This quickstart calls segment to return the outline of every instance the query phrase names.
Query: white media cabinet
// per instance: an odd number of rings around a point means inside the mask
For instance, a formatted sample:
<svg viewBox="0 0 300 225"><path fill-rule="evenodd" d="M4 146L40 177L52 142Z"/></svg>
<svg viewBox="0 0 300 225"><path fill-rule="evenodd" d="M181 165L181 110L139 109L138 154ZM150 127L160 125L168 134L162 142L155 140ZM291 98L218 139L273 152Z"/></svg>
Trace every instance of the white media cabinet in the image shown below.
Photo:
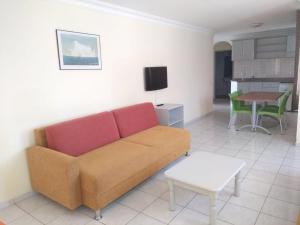
<svg viewBox="0 0 300 225"><path fill-rule="evenodd" d="M155 109L161 125L169 126L173 127L182 128L184 127L184 106L181 104L164 104L161 106L155 106Z"/></svg>

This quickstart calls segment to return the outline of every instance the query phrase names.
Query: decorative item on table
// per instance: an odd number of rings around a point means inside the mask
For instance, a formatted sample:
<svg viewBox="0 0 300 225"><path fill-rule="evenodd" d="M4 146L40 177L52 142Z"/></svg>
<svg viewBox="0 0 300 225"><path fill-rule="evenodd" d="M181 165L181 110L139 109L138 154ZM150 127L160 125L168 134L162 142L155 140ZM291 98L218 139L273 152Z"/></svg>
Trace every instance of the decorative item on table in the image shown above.
<svg viewBox="0 0 300 225"><path fill-rule="evenodd" d="M102 64L100 46L100 37L99 35L83 33L75 32L60 30L56 30L59 59L60 70L102 70Z"/></svg>

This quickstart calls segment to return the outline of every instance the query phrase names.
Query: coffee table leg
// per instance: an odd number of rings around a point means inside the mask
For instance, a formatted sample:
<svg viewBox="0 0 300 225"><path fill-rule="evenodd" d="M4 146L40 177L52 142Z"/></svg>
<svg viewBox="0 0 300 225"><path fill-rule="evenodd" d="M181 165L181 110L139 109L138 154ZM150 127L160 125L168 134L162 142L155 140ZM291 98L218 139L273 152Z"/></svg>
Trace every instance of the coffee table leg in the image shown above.
<svg viewBox="0 0 300 225"><path fill-rule="evenodd" d="M172 180L168 180L169 191L170 197L169 203L169 207L171 211L175 211L175 198L174 185Z"/></svg>
<svg viewBox="0 0 300 225"><path fill-rule="evenodd" d="M209 194L210 202L210 225L216 225L216 193L212 192Z"/></svg>
<svg viewBox="0 0 300 225"><path fill-rule="evenodd" d="M238 172L235 177L235 191L234 195L237 197L241 196L240 195L240 172Z"/></svg>

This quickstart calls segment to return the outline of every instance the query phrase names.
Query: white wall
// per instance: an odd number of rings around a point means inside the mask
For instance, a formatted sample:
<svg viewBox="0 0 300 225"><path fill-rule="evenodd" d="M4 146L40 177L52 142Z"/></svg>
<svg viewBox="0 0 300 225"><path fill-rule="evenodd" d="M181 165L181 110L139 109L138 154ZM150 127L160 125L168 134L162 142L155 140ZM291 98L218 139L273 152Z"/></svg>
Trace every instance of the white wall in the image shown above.
<svg viewBox="0 0 300 225"><path fill-rule="evenodd" d="M0 13L1 17L0 24L1 29L0 40L0 100L1 104L0 117L0 203L18 196L31 190L27 169L25 154L25 149L33 144L33 129L39 127L80 116L131 104L153 100L155 94L144 91L143 82L143 66L164 65L168 66L169 77L169 88L159 92L158 97L159 102L168 102L183 103L185 107L185 120L189 121L208 113L212 110L213 77L213 55L212 34L196 32L165 25L102 12L76 6L58 1L26 0L21 1L13 0L1 2ZM58 66L58 58L56 42L55 29L62 29L97 34L101 34L101 41L103 64L103 71L59 71Z"/></svg>

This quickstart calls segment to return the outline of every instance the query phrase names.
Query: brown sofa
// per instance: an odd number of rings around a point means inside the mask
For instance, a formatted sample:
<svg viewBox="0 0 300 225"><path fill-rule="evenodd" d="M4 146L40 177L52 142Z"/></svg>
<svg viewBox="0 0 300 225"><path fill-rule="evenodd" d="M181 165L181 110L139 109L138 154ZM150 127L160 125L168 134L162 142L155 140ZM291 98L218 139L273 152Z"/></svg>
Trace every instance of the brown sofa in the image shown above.
<svg viewBox="0 0 300 225"><path fill-rule="evenodd" d="M27 154L32 187L36 191L44 195L70 209L75 209L82 204L96 211L96 219L100 219L100 210L113 201L188 151L190 147L190 135L187 130L157 125L158 121L152 103L143 103L107 112L101 113L53 125L48 127L35 130L36 145L28 149Z"/></svg>

